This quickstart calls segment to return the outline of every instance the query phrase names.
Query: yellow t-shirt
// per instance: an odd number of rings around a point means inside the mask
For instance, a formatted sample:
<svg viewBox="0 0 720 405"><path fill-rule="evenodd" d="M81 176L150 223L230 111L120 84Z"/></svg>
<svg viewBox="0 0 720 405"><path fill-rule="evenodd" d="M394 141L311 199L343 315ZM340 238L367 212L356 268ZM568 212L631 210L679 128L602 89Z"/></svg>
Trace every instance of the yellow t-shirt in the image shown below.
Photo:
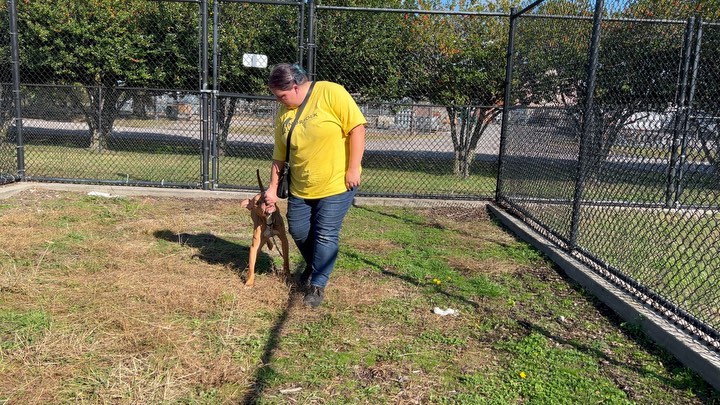
<svg viewBox="0 0 720 405"><path fill-rule="evenodd" d="M357 126L367 123L362 113L353 99L343 86L332 82L317 81L291 136L290 159L291 176L290 181L290 190L293 195L306 199L316 199L334 195L347 191L345 184L345 176L349 163L349 140L348 133ZM273 154L273 160L285 161L287 134L294 120L297 109L289 109L282 105L275 122L275 142Z"/></svg>

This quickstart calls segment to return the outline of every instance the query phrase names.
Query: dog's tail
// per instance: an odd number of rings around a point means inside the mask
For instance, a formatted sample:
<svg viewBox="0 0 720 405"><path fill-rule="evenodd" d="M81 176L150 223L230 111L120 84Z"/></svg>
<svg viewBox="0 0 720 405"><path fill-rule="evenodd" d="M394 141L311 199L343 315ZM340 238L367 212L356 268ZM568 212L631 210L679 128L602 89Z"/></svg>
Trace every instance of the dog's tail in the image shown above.
<svg viewBox="0 0 720 405"><path fill-rule="evenodd" d="M264 192L264 188L263 185L259 171L259 169L256 169L256 173L259 186L261 194L262 193Z"/></svg>

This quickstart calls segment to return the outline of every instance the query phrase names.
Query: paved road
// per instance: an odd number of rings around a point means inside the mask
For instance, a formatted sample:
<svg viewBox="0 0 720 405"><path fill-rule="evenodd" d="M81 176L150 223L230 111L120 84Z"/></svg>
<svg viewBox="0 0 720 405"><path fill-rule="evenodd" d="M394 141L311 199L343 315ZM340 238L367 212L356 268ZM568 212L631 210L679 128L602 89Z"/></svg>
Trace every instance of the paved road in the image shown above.
<svg viewBox="0 0 720 405"><path fill-rule="evenodd" d="M426 132L417 132L412 134L407 130L398 129L394 130L367 128L366 150L370 152L387 153L396 155L431 156L440 155L446 157L454 152L451 136L448 131ZM561 161L571 162L577 160L577 147L572 141L559 142L558 134L552 126L539 130L535 127L517 126L511 129L517 136L508 145L508 156L515 156L526 159ZM201 138L200 120L177 121L159 120L147 120L148 127L116 125L113 129L113 137L125 140L137 140L173 143L184 145L198 143ZM72 139L81 140L86 139L89 127L83 122L67 122L33 119L23 119L24 132L30 141L34 137L44 138L48 142ZM238 120L233 123L234 128L242 128L243 134L233 134L229 142L237 147L269 148L273 143L272 134L266 134L269 120ZM665 158L646 158L639 156L610 156L607 161L614 164L649 171L666 171L669 161ZM477 158L483 160L495 160L499 153L500 124L491 124L483 135L476 150ZM707 162L699 161L690 161L685 163L688 169L703 172L713 171L714 167ZM566 140L571 135L565 134Z"/></svg>
<svg viewBox="0 0 720 405"><path fill-rule="evenodd" d="M373 151L421 152L436 153L452 153L454 149L449 132L443 131L429 133L421 132L413 134L406 130L383 130L368 127L366 143L366 149ZM158 123L156 125L144 127L116 125L113 129L113 136L120 138L182 142L201 139L201 131L200 122L196 120L182 121L157 121L147 120L148 124ZM62 137L79 138L86 137L90 127L84 122L65 122L35 119L23 119L23 131L30 140L35 136L58 138ZM231 142L245 142L261 145L272 145L272 134L264 134L264 129L256 130L267 126L267 122L234 122L234 126L244 128L243 134L232 134ZM499 125L491 125L483 136L476 151L478 154L495 155L499 154L499 139L500 129Z"/></svg>

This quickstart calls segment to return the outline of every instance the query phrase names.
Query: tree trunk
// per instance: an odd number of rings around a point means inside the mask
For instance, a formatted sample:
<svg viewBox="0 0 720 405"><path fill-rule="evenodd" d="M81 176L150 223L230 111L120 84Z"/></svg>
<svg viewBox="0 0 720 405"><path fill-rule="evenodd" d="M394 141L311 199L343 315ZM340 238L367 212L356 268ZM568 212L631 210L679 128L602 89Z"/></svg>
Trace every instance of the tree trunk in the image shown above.
<svg viewBox="0 0 720 405"><path fill-rule="evenodd" d="M494 117L500 112L499 107L494 106L490 107L446 107L450 121L451 137L453 142L454 156L453 172L456 176L466 179L470 177L472 163L476 155L476 148L481 137Z"/></svg>
<svg viewBox="0 0 720 405"><path fill-rule="evenodd" d="M90 131L90 145L89 149L96 152L102 152L108 149L110 135L120 107L118 103L123 92L115 88L98 87L85 87L91 103L90 116L86 117Z"/></svg>
<svg viewBox="0 0 720 405"><path fill-rule="evenodd" d="M0 128L5 129L11 127L10 121L14 118L14 113L13 109L14 105L14 100L13 96L12 87L10 84L2 84L0 87ZM5 130L1 133L4 134Z"/></svg>
<svg viewBox="0 0 720 405"><path fill-rule="evenodd" d="M235 113L237 102L237 98L218 98L218 113L217 117L219 124L217 138L218 156L224 156L227 152L228 136L231 123Z"/></svg>

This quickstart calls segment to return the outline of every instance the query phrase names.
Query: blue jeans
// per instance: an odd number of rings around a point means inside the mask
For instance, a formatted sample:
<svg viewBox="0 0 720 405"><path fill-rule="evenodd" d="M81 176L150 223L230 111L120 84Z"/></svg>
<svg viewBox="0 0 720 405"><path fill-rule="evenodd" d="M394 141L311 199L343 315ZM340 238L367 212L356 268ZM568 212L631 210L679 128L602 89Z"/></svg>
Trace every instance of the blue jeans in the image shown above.
<svg viewBox="0 0 720 405"><path fill-rule="evenodd" d="M310 284L319 287L325 287L334 268L339 248L339 234L344 219L353 201L356 191L354 189L343 193L319 199L303 199L290 195L288 199L287 217L289 232L307 264L312 270Z"/></svg>

